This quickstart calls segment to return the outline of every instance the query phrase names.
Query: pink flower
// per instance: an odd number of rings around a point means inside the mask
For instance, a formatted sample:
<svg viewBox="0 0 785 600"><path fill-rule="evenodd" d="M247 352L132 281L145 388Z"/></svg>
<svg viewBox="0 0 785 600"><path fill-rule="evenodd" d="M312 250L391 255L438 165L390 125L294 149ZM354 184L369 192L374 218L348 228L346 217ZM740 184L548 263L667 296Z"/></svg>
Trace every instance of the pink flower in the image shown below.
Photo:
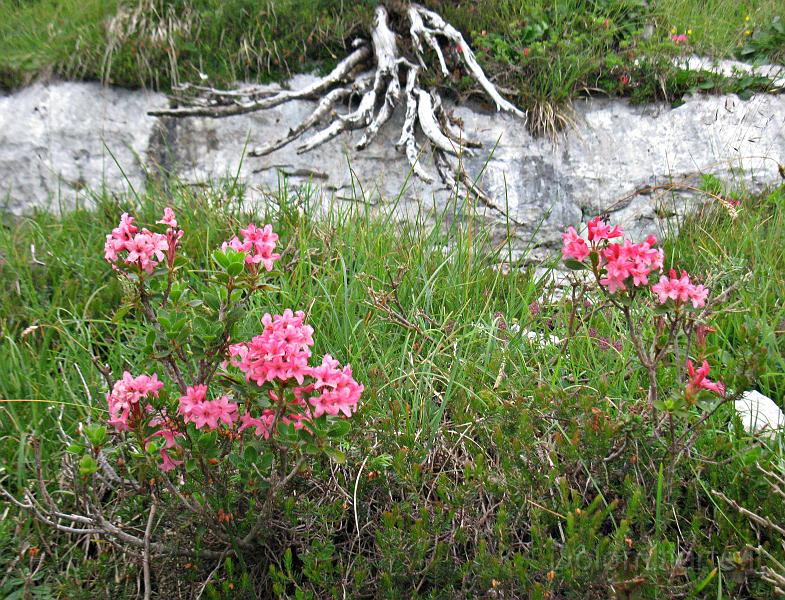
<svg viewBox="0 0 785 600"><path fill-rule="evenodd" d="M106 236L105 251L105 259L110 263L116 261L118 257L117 253L125 249L124 246L139 229L133 223L135 219L127 214L129 213L123 213L118 226L112 230L111 234Z"/></svg>
<svg viewBox="0 0 785 600"><path fill-rule="evenodd" d="M265 409L259 418L252 417L250 413L246 412L238 418L242 424L238 429L238 433L242 433L246 428L255 428L254 433L258 436L268 439L270 435L275 416L275 411L271 409Z"/></svg>
<svg viewBox="0 0 785 600"><path fill-rule="evenodd" d="M573 227L569 227L568 231L562 234L564 245L562 251L564 259L571 258L581 262L589 256L590 250L584 239L579 236Z"/></svg>
<svg viewBox="0 0 785 600"><path fill-rule="evenodd" d="M169 471L184 463L184 460L175 460L171 458L167 451L161 449L160 454L163 463L159 464L159 469L164 473Z"/></svg>
<svg viewBox="0 0 785 600"><path fill-rule="evenodd" d="M364 388L354 380L350 366L341 367L330 355L325 355L320 365L312 368L308 364L313 344L313 328L304 324L304 314L301 310L295 313L288 309L281 315L272 316L266 313L262 319L264 331L249 342L234 344L229 349L231 364L245 373L247 381L253 381L261 387L270 382L280 382L285 384L281 390L266 388L267 395L275 407L271 409L265 409L258 418L247 410L239 418L240 424L238 433L253 427L256 435L268 438L272 433L277 413L282 423L310 432L307 424L311 419L325 415L350 417L355 410ZM305 384L306 376L314 381ZM237 418L236 414L231 414L232 421Z"/></svg>
<svg viewBox="0 0 785 600"><path fill-rule="evenodd" d="M167 206L164 210L164 214L161 220L156 221L157 224L163 224L174 229L178 229L178 223L177 223L173 209Z"/></svg>
<svg viewBox="0 0 785 600"><path fill-rule="evenodd" d="M687 388L687 395L694 395L700 389L706 389L721 396L725 396L725 385L719 381L713 382L707 379L710 368L708 361L704 360L701 367L696 371L691 360L687 360L687 367L690 379Z"/></svg>
<svg viewBox="0 0 785 600"><path fill-rule="evenodd" d="M182 446L177 442L176 437L181 437L182 434L175 430L175 426L164 414L163 418L159 417L155 417L150 421L149 425L153 427L160 426L160 428L145 439L145 450L154 437L161 437L164 441L164 445L159 451L162 461L159 465L159 469L163 472L167 472L173 469L178 465L183 464L183 460L176 460L172 459L168 451L173 449L178 450Z"/></svg>
<svg viewBox="0 0 785 600"><path fill-rule="evenodd" d="M294 378L300 385L310 372L308 363L311 353L310 348L313 344L313 328L304 324L305 314L301 311L294 313L288 309L281 315L272 316L266 313L261 320L265 330L247 343L233 344L229 349L232 364L244 372L248 381L254 381L259 385L276 380L284 382Z"/></svg>
<svg viewBox="0 0 785 600"><path fill-rule="evenodd" d="M179 398L179 406L178 411L183 417L184 421L192 423L198 428L216 429L221 421L229 427L238 419L238 407L236 403L231 402L227 396L223 396L217 399L209 401L206 400L207 386L203 385L188 386L185 395Z"/></svg>
<svg viewBox="0 0 785 600"><path fill-rule="evenodd" d="M691 301L694 308L699 308L705 305L706 300L708 296L708 290L702 285L698 285L692 284L689 276L684 270L679 277L675 270L671 269L667 277L662 275L658 283L652 286L652 290L657 296L660 304L665 304L668 300L672 300L677 304L682 304Z"/></svg>
<svg viewBox="0 0 785 600"><path fill-rule="evenodd" d="M152 273L156 265L164 259L165 252L168 250L169 245L165 236L157 233L153 233L144 228L141 233L137 233L132 239L125 243L124 249L128 251L125 261L128 264L136 264L143 270L148 273Z"/></svg>
<svg viewBox="0 0 785 600"><path fill-rule="evenodd" d="M158 380L156 373L151 376L143 375L133 378L129 372L125 371L122 378L115 383L112 390L107 396L107 400L109 407L109 418L108 423L118 431L128 430L141 415L144 407L140 406L140 401L151 395L157 398L160 390L164 384Z"/></svg>
<svg viewBox="0 0 785 600"><path fill-rule="evenodd" d="M326 414L336 417L340 412L349 418L356 409L359 398L365 388L356 382L352 375L351 367L348 365L339 370L339 363L329 355L325 355L321 365L311 370L316 380L313 388L321 394L307 399L313 407L314 418Z"/></svg>
<svg viewBox="0 0 785 600"><path fill-rule="evenodd" d="M116 264L120 258L121 252L127 252L123 260L125 264L134 265L148 273L152 273L157 264L162 260L169 247L166 236L144 229L140 231L133 223L134 219L124 212L119 224L106 238L104 253L105 258L114 268L119 270Z"/></svg>
<svg viewBox="0 0 785 600"><path fill-rule="evenodd" d="M588 239L593 242L595 241L606 240L623 236L623 231L617 224L611 229L610 225L606 224L600 216L588 222Z"/></svg>
<svg viewBox="0 0 785 600"><path fill-rule="evenodd" d="M196 386L188 386L185 395L180 397L178 411L185 421L189 422L192 418L194 411L199 411L201 405L206 399L207 385L198 385Z"/></svg>
<svg viewBox="0 0 785 600"><path fill-rule="evenodd" d="M238 405L230 401L228 397L225 395L209 402L209 412L211 416L215 418L218 423L223 423L230 426L238 419Z"/></svg>
<svg viewBox="0 0 785 600"><path fill-rule="evenodd" d="M321 365L311 369L311 376L316 380L313 386L315 390L327 386L335 388L341 379L341 372L339 369L339 362L328 354L323 357Z"/></svg>
<svg viewBox="0 0 785 600"><path fill-rule="evenodd" d="M169 270L173 270L177 247L179 244L179 240L183 237L184 233L179 227L172 208L166 206L162 219L155 223L168 225L166 232L168 266Z"/></svg>
<svg viewBox="0 0 785 600"><path fill-rule="evenodd" d="M634 244L625 239L621 244L617 243L611 244L601 251L601 257L605 272L605 276L600 279L600 284L606 286L611 294L619 290L624 290L631 280L632 286L648 285L648 276L652 271L661 269L664 259L663 251L652 247L656 242L655 236L649 236L644 243Z"/></svg>
<svg viewBox="0 0 785 600"><path fill-rule="evenodd" d="M304 430L309 433L313 432L305 425L311 420L308 416L301 414L291 414L286 417L282 417L282 422L287 425L291 424L295 430Z"/></svg>
<svg viewBox="0 0 785 600"><path fill-rule="evenodd" d="M252 223L239 231L243 237L242 241L236 236L222 245L222 249L231 248L236 251L246 254L245 262L249 265L255 266L261 263L268 272L272 270L274 262L280 259L280 254L273 253L279 236L273 232L271 224L265 225L261 230Z"/></svg>

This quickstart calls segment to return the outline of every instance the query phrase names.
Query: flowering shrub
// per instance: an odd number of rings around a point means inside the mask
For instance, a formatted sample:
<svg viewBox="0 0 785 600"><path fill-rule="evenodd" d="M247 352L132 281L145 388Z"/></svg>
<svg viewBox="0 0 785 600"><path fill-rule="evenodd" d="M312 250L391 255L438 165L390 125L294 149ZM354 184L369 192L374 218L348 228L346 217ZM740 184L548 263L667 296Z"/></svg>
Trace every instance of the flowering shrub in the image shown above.
<svg viewBox="0 0 785 600"><path fill-rule="evenodd" d="M647 372L649 381L648 401L656 421L656 409L664 409L671 415L697 403L703 390L724 398L726 393L724 384L708 380L709 364L702 356L702 366L696 370L690 354L693 349L704 352L706 335L714 329L705 324L710 315L709 290L702 284L694 283L685 270L678 274L674 268L663 274L664 255L654 236L648 236L645 241L636 244L624 238L624 232L618 225L611 227L598 217L588 223L586 240L571 227L563 235L563 259L567 267L577 271L586 270L591 272L591 280L610 305L622 313L629 336L638 358ZM660 398L658 380L666 359L677 365L677 377L681 382L678 393ZM653 323L654 339L644 339L645 322Z"/></svg>
<svg viewBox="0 0 785 600"><path fill-rule="evenodd" d="M159 398L159 392L164 386L157 374L133 376L126 371L107 397L110 418L107 422L118 432L132 432L146 449L154 448L160 455L159 469L169 471L184 464L183 458L194 458L193 449L188 447L188 425L197 431L219 431L237 442L245 431L268 440L280 424L313 434L313 420L325 417L351 417L364 387L353 380L351 366L342 367L328 354L318 366L309 366L314 329L306 324L304 312L287 309L280 315L265 314L261 321L263 332L246 342L230 343L239 315L230 316L261 286L261 267L269 274L280 257L275 251L278 239L270 224L260 228L250 224L222 246L212 257L220 268L217 278L223 285L217 288L210 304L217 322L226 324L220 329L210 326L218 335L207 336L214 343L200 346L204 351L197 368L192 368L194 360L182 360L195 349L183 333L190 321L198 326L202 304L200 300L183 303L187 288L175 285L180 270L176 266L178 245L183 235L171 208L167 208L158 223L168 226L164 234L138 229L132 216L123 213L119 225L106 237L105 258L119 274L137 284L140 302L152 330L150 349L156 352L155 335L161 333L174 344L174 351L158 357L179 392L176 403ZM260 402L249 395L241 403L235 390L234 399L224 393L210 400L208 385L216 371L229 379L231 366L240 371L248 382L255 384ZM148 288L157 268L165 259L168 282L157 307L153 306L154 293ZM191 314L177 319L165 311L170 305L191 306Z"/></svg>
<svg viewBox="0 0 785 600"><path fill-rule="evenodd" d="M106 239L103 255L131 294L125 307L143 326L130 341L135 362L116 381L110 370L95 359L108 385L105 422L83 426L78 437L69 440L71 454L79 457L73 495L84 499L86 514L67 515L49 501L44 514L34 513L43 523L70 532L95 531L117 541L164 553L198 553L214 556L254 546L272 507L282 498L284 487L321 454L341 463L345 457L336 444L351 431L347 420L356 410L364 387L354 379L350 365L343 366L329 355L313 360L314 332L302 311L263 314L259 333L249 339L238 338L239 325L247 315L251 298L275 289L265 280L281 257L276 251L278 236L269 224L259 229L251 223L211 254L213 267L204 272L193 268L179 249L184 233L170 207L156 223L165 227L163 234L137 226L133 217L125 213ZM112 514L133 518L139 496L145 499L152 517L157 510L162 523L170 525L167 543L140 537L103 515ZM108 485L111 489L131 488L136 495L107 496L121 503L108 510L93 489ZM201 531L198 539L178 534Z"/></svg>

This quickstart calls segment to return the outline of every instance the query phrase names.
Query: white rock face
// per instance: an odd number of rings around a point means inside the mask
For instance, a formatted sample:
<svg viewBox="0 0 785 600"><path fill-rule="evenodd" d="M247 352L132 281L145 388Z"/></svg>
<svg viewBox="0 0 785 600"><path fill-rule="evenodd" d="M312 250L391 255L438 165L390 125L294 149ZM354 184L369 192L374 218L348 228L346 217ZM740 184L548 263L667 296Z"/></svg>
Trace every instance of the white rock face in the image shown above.
<svg viewBox="0 0 785 600"><path fill-rule="evenodd" d="M735 401L735 408L741 419L745 429L749 433L771 438L785 425L785 415L773 400L757 391L745 391L741 398Z"/></svg>
<svg viewBox="0 0 785 600"><path fill-rule="evenodd" d="M106 187L111 191L121 192L129 188L118 164L136 190L144 186L144 166L148 156L149 142L156 123L145 115L149 107L165 105L166 99L158 94L102 87L96 84L64 82L51 84L35 84L12 94L0 97L0 207L15 213L20 213L34 206L71 207L86 194L82 190Z"/></svg>
<svg viewBox="0 0 785 600"><path fill-rule="evenodd" d="M241 158L246 139L250 148L278 136L309 113L314 103L299 100L264 112L221 119L158 119L145 115L148 110L166 105L163 95L101 87L91 83L36 84L0 99L0 204L17 213L49 202L71 207L83 188L105 186L111 191L122 191L128 185L108 151L112 152L135 189L144 186L146 167L151 174L166 169L193 183L238 172L252 198L263 200L266 191L277 190L281 174L289 178L289 186L312 185L321 190L322 203L357 202L358 196L381 209L394 205L401 220L422 212L446 211L450 218L462 218L447 190L409 177L409 164L394 148L403 116L398 113L364 152L353 149L361 133L347 133L309 153L297 155L295 143L263 158ZM466 134L484 143L484 148L465 160L468 169L500 206L508 206L517 249L524 249L532 238L544 250L559 247L563 230L606 211L635 234L660 233L674 222L662 216L681 215L697 196L691 193L634 195L635 190L681 180L698 185L701 173L713 173L726 182L754 191L779 182L777 163L785 163L785 96L759 95L746 102L730 96L696 96L674 110L665 105L632 106L623 100L582 100L575 105L577 126L555 141L532 137L518 118L487 111L477 105L455 107L453 114L463 120ZM500 238L507 230L503 216L493 209L478 207ZM297 76L289 84L296 89L313 80L310 76ZM430 156L423 156L424 166L434 172Z"/></svg>

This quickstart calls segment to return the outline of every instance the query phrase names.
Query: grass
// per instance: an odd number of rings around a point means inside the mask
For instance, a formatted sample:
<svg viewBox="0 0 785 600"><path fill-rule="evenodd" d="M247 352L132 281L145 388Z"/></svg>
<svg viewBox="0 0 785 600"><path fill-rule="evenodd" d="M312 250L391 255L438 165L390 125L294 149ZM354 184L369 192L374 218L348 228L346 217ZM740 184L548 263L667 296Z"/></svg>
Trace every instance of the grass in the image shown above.
<svg viewBox="0 0 785 600"><path fill-rule="evenodd" d="M344 55L352 39L366 34L375 1L347 2L340 0L225 0L90 0L34 1L7 0L0 7L0 87L12 89L36 79L51 76L102 81L128 87L146 86L166 90L174 83L199 80L202 73L216 86L230 85L237 80L277 81L294 73L328 68ZM591 94L631 96L635 100L679 100L687 91L738 91L765 89L766 81L748 81L742 84L718 80L708 86L704 75L681 75L671 62L679 53L698 53L718 57L741 56L747 60L781 61L785 55L785 7L777 0L759 0L742 4L728 0L599 1L493 0L484 3L428 1L467 36L492 78L521 106L530 111L532 127L538 131L554 131L570 123L569 102L576 97ZM471 81L456 76L444 81L434 72L434 83L453 93L482 97ZM688 46L677 46L669 39L672 29L691 35Z"/></svg>
<svg viewBox="0 0 785 600"><path fill-rule="evenodd" d="M316 353L329 352L352 367L367 389L343 470L320 463L279 509L267 541L273 552L208 565L161 561L153 571L159 597L192 597L213 569L217 570L203 597L473 597L496 593L511 597L768 597L772 589L754 573L760 561L746 546L759 544L781 562L785 556L775 533L751 523L711 493L712 488L779 524L785 517L781 501L763 481L754 464L783 472L780 442L762 443L744 435L727 406L708 420L691 455L670 471L666 448L652 439L637 415L644 400L646 380L614 314L601 311L579 326L568 350L532 344L510 325L563 336L571 309L567 300L547 301L548 291L526 269L505 273L493 266L505 257L503 249L494 253L481 228L456 223L437 228L420 222L393 225L384 214L333 208L317 220L312 197L283 190L265 210L244 206L242 191L230 185L198 190L173 182L166 192L151 189L141 197L97 198L97 207L56 216L41 212L0 225L0 478L7 487L20 490L30 473L30 436L41 438L50 471L63 449L53 431L57 419L68 429L103 414L104 386L89 353L100 353L116 373L140 360L134 352L133 328L114 318L124 293L100 255L105 235L125 209L152 223L166 204L174 204L186 233L184 251L204 264L210 250L246 221L273 222L287 248L280 288L257 307L257 316L266 310L303 307L318 333ZM785 394L784 280L785 187L756 199L740 195L744 207L737 221L713 206L683 224L682 234L666 244L673 263L705 275L718 287L746 276L734 299L735 308L719 317L708 350L709 359L730 387L750 384L777 400ZM9 507L0 523L0 592L7 597L134 597L140 565L111 547L47 532ZM340 489L353 490L356 482L357 523ZM590 335L589 326L621 345L610 349ZM372 292L391 293L386 304L373 301ZM394 321L385 306L399 312L410 325ZM250 336L259 325L255 317L243 325ZM607 461L622 440L626 449Z"/></svg>

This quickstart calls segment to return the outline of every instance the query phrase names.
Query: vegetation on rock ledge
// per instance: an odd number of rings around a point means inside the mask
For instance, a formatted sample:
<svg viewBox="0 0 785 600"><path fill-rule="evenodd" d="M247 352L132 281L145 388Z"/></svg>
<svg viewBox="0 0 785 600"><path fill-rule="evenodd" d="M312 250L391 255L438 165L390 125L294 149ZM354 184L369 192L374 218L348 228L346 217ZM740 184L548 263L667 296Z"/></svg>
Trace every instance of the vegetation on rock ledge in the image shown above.
<svg viewBox="0 0 785 600"><path fill-rule="evenodd" d="M0 7L0 87L13 88L44 76L94 80L130 87L143 86L166 90L175 82L198 81L203 75L212 86L228 86L239 80L265 82L316 69L326 71L346 54L353 38L367 36L376 0L349 3L337 0L174 0L62 0L8 1ZM686 91L739 91L765 88L765 81L749 81L742 85L694 74L684 77L672 64L673 57L688 53L777 62L785 57L785 7L777 0L757 0L743 5L730 0L699 2L692 0L606 0L588 3L577 0L515 2L511 0L495 0L480 2L422 2L458 28L477 52L482 66L509 98L531 113L534 129L551 130L569 122L568 101L581 94L611 94L636 98L678 100ZM457 74L446 79L433 71L434 82L455 94L475 95L475 84ZM687 39L683 42L673 40L674 33Z"/></svg>

